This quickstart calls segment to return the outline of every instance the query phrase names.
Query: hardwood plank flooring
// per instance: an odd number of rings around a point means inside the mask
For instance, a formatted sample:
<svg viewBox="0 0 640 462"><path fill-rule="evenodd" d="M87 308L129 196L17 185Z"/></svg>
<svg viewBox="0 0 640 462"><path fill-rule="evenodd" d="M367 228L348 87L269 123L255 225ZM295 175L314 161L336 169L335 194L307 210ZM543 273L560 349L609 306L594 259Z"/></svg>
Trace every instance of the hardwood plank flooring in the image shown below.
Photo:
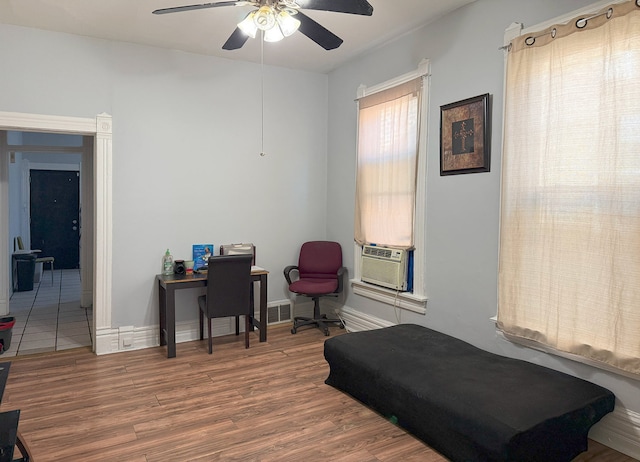
<svg viewBox="0 0 640 462"><path fill-rule="evenodd" d="M206 341L177 344L177 358L167 359L165 347L96 356L86 348L14 359L0 410L21 409L20 429L37 462L59 461L194 462L230 461L293 462L305 461L372 462L408 461L442 462L446 459L417 439L345 394L324 384L329 368L323 357L324 334L317 330L303 330L292 336L289 325L270 328L268 343L259 343L256 335L252 335L250 349L244 349L243 336L215 337L213 355L207 354ZM574 461L630 462L634 460L590 440L590 449ZM344 333L334 328L331 335Z"/></svg>

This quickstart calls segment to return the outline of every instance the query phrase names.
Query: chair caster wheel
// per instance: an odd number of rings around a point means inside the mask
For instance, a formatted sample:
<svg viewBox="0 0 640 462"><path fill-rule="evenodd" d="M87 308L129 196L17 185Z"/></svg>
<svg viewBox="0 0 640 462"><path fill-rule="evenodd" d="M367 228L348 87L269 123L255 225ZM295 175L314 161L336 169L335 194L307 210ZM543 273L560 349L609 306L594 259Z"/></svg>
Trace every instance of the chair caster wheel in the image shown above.
<svg viewBox="0 0 640 462"><path fill-rule="evenodd" d="M296 334L297 333L297 329L296 328L292 328L291 331L292 334Z"/></svg>
<svg viewBox="0 0 640 462"><path fill-rule="evenodd" d="M345 325L342 323L340 323L340 329L345 329Z"/></svg>
<svg viewBox="0 0 640 462"><path fill-rule="evenodd" d="M331 335L330 334L330 333L329 329L325 329L324 331L324 335L327 336Z"/></svg>

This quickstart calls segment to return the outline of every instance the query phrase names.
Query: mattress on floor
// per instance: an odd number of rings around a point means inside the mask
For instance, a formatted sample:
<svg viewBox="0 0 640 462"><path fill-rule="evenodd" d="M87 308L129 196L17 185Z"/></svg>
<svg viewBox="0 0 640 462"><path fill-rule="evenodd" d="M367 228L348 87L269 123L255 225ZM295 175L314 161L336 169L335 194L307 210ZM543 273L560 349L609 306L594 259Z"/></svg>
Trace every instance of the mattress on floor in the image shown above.
<svg viewBox="0 0 640 462"><path fill-rule="evenodd" d="M587 449L587 437L590 427L614 409L615 397L609 390L576 377L524 361L508 358L479 349L461 340L418 325L404 324L380 329L346 334L326 340L323 353L331 368L326 383L349 394L388 418L397 419L398 424L453 461L569 461Z"/></svg>

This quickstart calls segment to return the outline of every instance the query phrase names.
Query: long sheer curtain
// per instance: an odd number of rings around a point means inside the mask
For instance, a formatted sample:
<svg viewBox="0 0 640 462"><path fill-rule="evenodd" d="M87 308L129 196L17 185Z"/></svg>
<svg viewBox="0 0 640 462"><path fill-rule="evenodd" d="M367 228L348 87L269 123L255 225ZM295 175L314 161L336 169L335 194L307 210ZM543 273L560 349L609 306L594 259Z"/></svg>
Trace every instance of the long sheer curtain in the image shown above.
<svg viewBox="0 0 640 462"><path fill-rule="evenodd" d="M419 113L422 82L422 76L387 90L376 93L359 100L359 118L355 218L355 239L359 244L372 243L410 249L414 244L414 222L417 162L419 132Z"/></svg>
<svg viewBox="0 0 640 462"><path fill-rule="evenodd" d="M538 33L522 36L512 42L507 61L500 244L498 325L509 337L587 359L591 363L640 378L640 83L640 2L629 1L611 6L586 18L581 17Z"/></svg>

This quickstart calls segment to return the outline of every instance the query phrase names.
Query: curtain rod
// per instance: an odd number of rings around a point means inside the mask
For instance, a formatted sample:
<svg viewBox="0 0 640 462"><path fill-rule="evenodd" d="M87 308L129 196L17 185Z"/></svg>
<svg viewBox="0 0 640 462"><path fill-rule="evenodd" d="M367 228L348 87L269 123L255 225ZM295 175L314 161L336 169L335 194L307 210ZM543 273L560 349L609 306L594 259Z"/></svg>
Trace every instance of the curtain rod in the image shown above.
<svg viewBox="0 0 640 462"><path fill-rule="evenodd" d="M584 29L587 25L589 20L602 16L606 16L607 19L611 19L613 15L613 7L608 7L605 11L586 17L581 17L575 21L575 26L579 29ZM524 42L527 46L531 46L535 43L536 39L542 37L546 35L551 35L552 38L555 38L557 32L557 28L553 27L550 31L538 35L532 36L527 37ZM507 44L498 48L500 50L505 50L510 51L512 47L511 43ZM640 7L640 0L635 0L635 4Z"/></svg>
<svg viewBox="0 0 640 462"><path fill-rule="evenodd" d="M609 7L606 11L585 18L583 17L576 20L575 25L578 29L582 29L586 27L589 20L605 15L606 15L607 19L611 18L613 14L613 8ZM554 39L557 33L557 28L553 27L550 31L545 33L534 36L529 36L525 39L524 43L529 46L533 45L537 39L546 35L550 35ZM636 4L639 0L637 0Z"/></svg>

